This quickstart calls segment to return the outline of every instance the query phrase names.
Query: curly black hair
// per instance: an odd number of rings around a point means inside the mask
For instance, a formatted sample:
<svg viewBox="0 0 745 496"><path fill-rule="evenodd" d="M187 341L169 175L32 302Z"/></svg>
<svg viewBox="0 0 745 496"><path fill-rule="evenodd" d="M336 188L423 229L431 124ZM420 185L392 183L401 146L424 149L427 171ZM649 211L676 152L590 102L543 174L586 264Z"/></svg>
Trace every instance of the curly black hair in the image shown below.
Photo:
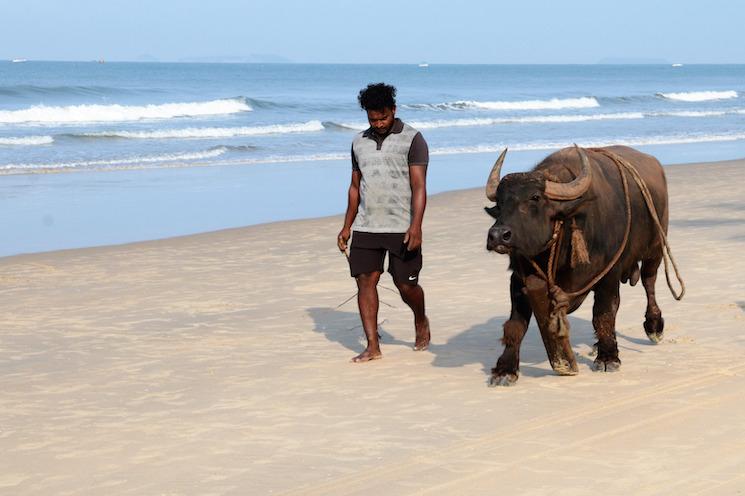
<svg viewBox="0 0 745 496"><path fill-rule="evenodd" d="M395 98L396 94L396 87L382 83L370 84L359 92L358 99L360 105L363 110L373 110L378 111L387 108L393 108L396 104Z"/></svg>

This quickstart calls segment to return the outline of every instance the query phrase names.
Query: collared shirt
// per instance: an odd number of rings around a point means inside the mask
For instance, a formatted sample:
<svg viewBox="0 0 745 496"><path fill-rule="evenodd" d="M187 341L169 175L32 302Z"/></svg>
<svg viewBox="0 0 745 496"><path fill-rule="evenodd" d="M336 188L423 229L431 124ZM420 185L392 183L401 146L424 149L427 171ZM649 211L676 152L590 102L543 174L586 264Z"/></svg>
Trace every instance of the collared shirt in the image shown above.
<svg viewBox="0 0 745 496"><path fill-rule="evenodd" d="M380 137L372 128L358 133L352 143L352 156L353 168L361 174L360 183L360 203L353 227L355 231L379 233L405 233L412 222L410 171L411 167L426 167L428 163L428 154L426 142L417 130L396 118L389 133Z"/></svg>
<svg viewBox="0 0 745 496"><path fill-rule="evenodd" d="M429 160L428 145L419 131L414 138L408 153L408 160L409 166L427 166ZM366 138L371 139L376 142L378 151L380 150L385 139L392 134L397 134L401 133L404 127L404 123L399 118L395 118L394 122L389 132L382 136L375 132L372 126L363 132L362 136ZM359 172L359 164L352 148L351 153L352 169Z"/></svg>

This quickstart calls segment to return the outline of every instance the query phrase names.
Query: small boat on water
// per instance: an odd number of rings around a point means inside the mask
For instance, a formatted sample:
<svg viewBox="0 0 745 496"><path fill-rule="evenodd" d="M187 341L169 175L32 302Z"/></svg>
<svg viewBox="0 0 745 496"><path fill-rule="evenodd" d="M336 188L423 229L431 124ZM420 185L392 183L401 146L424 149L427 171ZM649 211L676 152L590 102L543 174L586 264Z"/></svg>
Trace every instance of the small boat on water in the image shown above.
<svg viewBox="0 0 745 496"><path fill-rule="evenodd" d="M27 59L21 58L16 58L11 60L12 63L20 63L27 62Z"/></svg>
<svg viewBox="0 0 745 496"><path fill-rule="evenodd" d="M684 65L681 63L674 63L673 62L672 67L681 67Z"/></svg>
<svg viewBox="0 0 745 496"><path fill-rule="evenodd" d="M429 67L429 64L427 63L421 63L417 65L419 66L418 67L424 68Z"/></svg>

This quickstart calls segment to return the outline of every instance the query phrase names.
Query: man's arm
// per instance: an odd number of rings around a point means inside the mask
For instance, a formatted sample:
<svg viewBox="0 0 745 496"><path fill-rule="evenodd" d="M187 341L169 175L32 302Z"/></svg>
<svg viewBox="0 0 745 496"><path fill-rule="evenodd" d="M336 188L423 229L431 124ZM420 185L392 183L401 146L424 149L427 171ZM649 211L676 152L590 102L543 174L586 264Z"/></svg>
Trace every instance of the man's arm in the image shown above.
<svg viewBox="0 0 745 496"><path fill-rule="evenodd" d="M357 215L360 199L360 188L361 172L358 170L353 170L352 173L351 183L348 192L348 204L343 227L339 233L337 239L337 246L343 253L347 248L347 243L351 235L351 227Z"/></svg>
<svg viewBox="0 0 745 496"><path fill-rule="evenodd" d="M414 165L409 167L410 184L412 193L412 221L410 226L405 235L404 241L409 251L415 250L421 246L422 242L422 225L424 213L426 206L426 173L427 167L420 165Z"/></svg>

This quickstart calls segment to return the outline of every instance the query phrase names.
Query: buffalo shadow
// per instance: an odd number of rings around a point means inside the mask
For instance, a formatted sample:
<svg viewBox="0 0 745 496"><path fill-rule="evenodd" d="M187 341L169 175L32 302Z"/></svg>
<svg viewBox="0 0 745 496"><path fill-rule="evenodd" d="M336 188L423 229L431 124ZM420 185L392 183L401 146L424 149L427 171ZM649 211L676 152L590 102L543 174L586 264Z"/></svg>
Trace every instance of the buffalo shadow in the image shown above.
<svg viewBox="0 0 745 496"><path fill-rule="evenodd" d="M428 351L434 355L432 366L443 368L456 368L479 363L485 376L490 377L492 368L504 349L500 341L502 334L502 325L509 316L498 316L479 324L474 325L451 337L444 344L430 343ZM314 307L305 310L314 322L313 331L323 335L328 341L338 343L355 353L359 353L365 349L366 343L358 311L345 311L329 307ZM546 352L537 326L533 320L522 342L520 371L522 375L533 377L553 375L553 371L549 368L539 366L547 361ZM569 316L571 339L574 348L583 343L591 349L595 342L594 331L590 321ZM385 319L377 325L383 346L397 345L409 348L414 346L413 335L411 341L397 339L385 330ZM576 353L578 362L591 366L592 360L580 353ZM437 321L430 316L433 336L437 339Z"/></svg>
<svg viewBox="0 0 745 496"><path fill-rule="evenodd" d="M501 343L503 323L508 320L509 316L498 316L473 326L450 338L442 345L430 344L430 350L435 356L432 364L437 367L455 368L480 362L483 372L487 377L491 376L491 371L504 348ZM548 361L545 348L535 320L531 318L531 323L522 342L520 350L520 375L532 377L539 377L555 374L550 368L538 366ZM595 343L594 330L590 321L569 316L571 342L574 348L581 344L585 344L591 349ZM575 351L578 362L592 365L592 360Z"/></svg>

